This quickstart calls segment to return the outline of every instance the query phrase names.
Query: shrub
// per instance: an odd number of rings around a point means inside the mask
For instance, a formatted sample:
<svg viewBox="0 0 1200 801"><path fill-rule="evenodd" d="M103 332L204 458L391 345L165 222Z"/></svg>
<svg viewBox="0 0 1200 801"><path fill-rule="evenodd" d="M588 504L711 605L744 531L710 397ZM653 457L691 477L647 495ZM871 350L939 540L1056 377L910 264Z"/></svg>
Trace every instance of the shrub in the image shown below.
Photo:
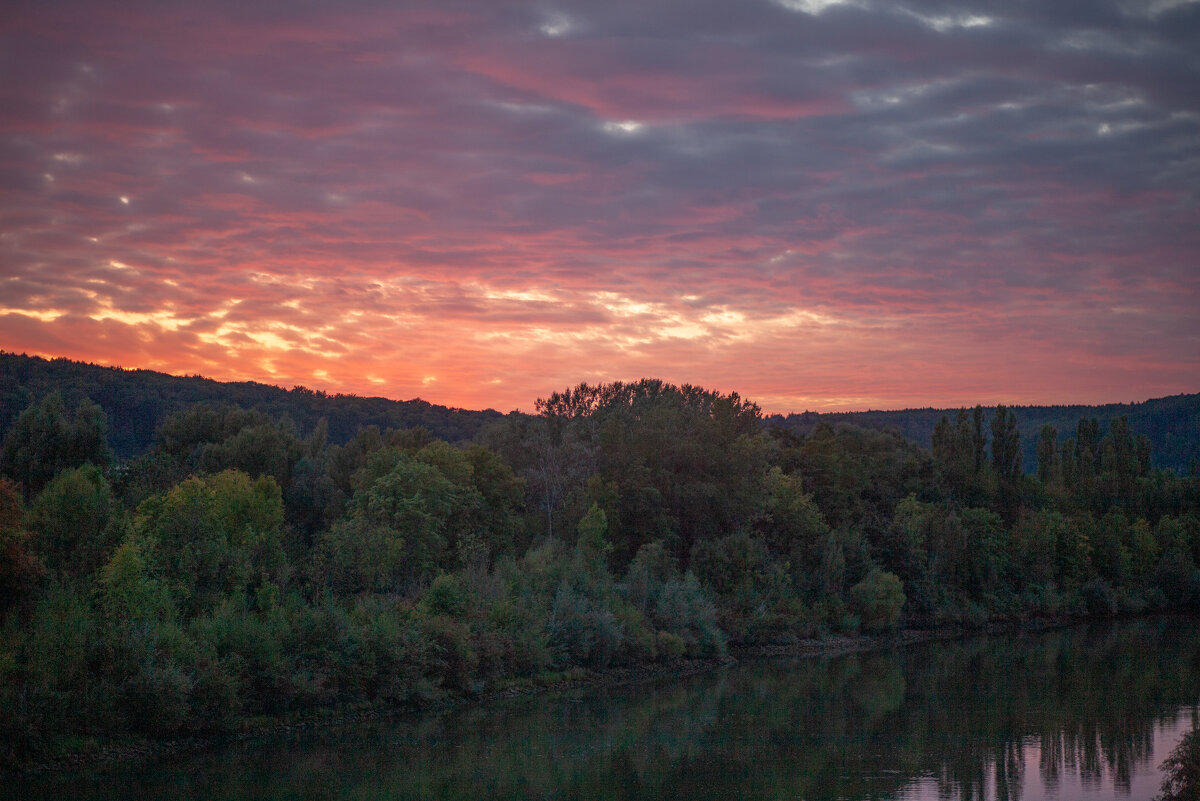
<svg viewBox="0 0 1200 801"><path fill-rule="evenodd" d="M1116 614L1118 610L1118 601L1115 593L1107 581L1102 578L1097 577L1090 580L1081 587L1080 592L1086 609L1089 614L1110 617Z"/></svg>
<svg viewBox="0 0 1200 801"><path fill-rule="evenodd" d="M623 638L621 628L612 612L604 608L597 608L587 596L575 591L565 580L556 592L547 629L556 666L560 668L572 664L604 668L620 647Z"/></svg>
<svg viewBox="0 0 1200 801"><path fill-rule="evenodd" d="M193 725L201 731L215 732L229 730L241 709L240 688L236 670L212 657L203 657L195 665L189 699Z"/></svg>
<svg viewBox="0 0 1200 801"><path fill-rule="evenodd" d="M676 659L681 657L687 652L687 644L683 638L667 631L659 631L657 634L657 649L662 658L667 659Z"/></svg>
<svg viewBox="0 0 1200 801"><path fill-rule="evenodd" d="M905 597L900 579L895 575L874 567L862 580L851 588L852 607L861 619L863 627L869 631L881 631L893 628L897 625L905 601Z"/></svg>
<svg viewBox="0 0 1200 801"><path fill-rule="evenodd" d="M445 615L453 618L462 619L466 617L469 604L469 591L463 579L457 575L443 573L436 577L422 600L423 605L430 616Z"/></svg>
<svg viewBox="0 0 1200 801"><path fill-rule="evenodd" d="M643 613L635 606L615 596L612 605L612 611L623 632L623 649L626 656L633 661L655 660L659 655L654 628L650 625Z"/></svg>
<svg viewBox="0 0 1200 801"><path fill-rule="evenodd" d="M138 671L127 679L122 689L122 707L132 728L151 735L167 736L179 733L188 720L190 710L189 699L193 687L191 678L178 666L170 662L159 662L155 660L141 665Z"/></svg>
<svg viewBox="0 0 1200 801"><path fill-rule="evenodd" d="M1165 774L1157 801L1194 801L1200 797L1200 728L1195 728L1185 734L1181 741L1162 764L1161 768Z"/></svg>
<svg viewBox="0 0 1200 801"><path fill-rule="evenodd" d="M470 691L473 685L472 681L479 658L472 646L469 629L465 623L445 615L437 615L422 620L422 632L429 644L432 667L435 679L440 679L442 684L451 690Z"/></svg>
<svg viewBox="0 0 1200 801"><path fill-rule="evenodd" d="M654 597L651 617L659 627L682 637L691 655L704 656L725 653L725 639L717 624L715 609L701 588L696 576L689 571L682 579L675 579L663 583Z"/></svg>
<svg viewBox="0 0 1200 801"><path fill-rule="evenodd" d="M1157 564L1154 575L1154 585L1162 591L1169 603L1176 606L1193 607L1200 605L1200 572L1192 563L1188 555L1173 547L1164 553Z"/></svg>

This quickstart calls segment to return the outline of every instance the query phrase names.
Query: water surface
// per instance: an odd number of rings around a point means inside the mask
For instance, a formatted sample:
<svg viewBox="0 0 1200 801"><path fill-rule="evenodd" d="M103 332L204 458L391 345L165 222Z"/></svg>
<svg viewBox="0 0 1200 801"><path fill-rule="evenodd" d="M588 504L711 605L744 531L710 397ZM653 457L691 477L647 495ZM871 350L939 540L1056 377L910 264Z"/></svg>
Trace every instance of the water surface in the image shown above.
<svg viewBox="0 0 1200 801"><path fill-rule="evenodd" d="M928 801L935 799L1149 799L1162 781L1157 767L1200 714L1200 630L1195 619L1155 618L1032 634L981 638L830 658L752 661L685 680L513 700L429 715L370 722L228 746L201 754L6 788L9 797L111 799L897 799Z"/></svg>

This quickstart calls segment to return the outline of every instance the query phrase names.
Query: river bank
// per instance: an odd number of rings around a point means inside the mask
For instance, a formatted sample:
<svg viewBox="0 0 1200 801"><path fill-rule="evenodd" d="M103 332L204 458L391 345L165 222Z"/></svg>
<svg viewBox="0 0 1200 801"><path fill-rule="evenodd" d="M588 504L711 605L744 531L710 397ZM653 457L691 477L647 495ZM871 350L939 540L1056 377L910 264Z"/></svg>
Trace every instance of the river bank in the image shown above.
<svg viewBox="0 0 1200 801"><path fill-rule="evenodd" d="M657 669L559 677L542 688L507 688L515 700L483 695L423 712L346 717L346 725L311 725L302 731L236 738L188 753L0 782L0 801L117 801L206 801L213 798L380 798L473 801L483 798L620 798L638 801L804 798L903 798L914 801L959 797L1151 798L1163 779L1159 765L1189 730L1200 704L1195 678L1200 632L1193 617L1149 616L1120 620L1096 619L1050 631L1043 625L956 639L951 631L910 633L888 641L847 638L831 644L842 657L740 656L723 666L683 663ZM908 647L927 637L951 638ZM811 653L815 644L795 644ZM696 674L672 678L671 671Z"/></svg>
<svg viewBox="0 0 1200 801"><path fill-rule="evenodd" d="M947 627L926 629L907 629L885 634L836 635L768 645L731 645L726 656L704 659L679 658L671 661L612 666L603 670L576 669L508 680L501 685L472 694L447 693L426 702L401 706L380 706L310 710L287 719L247 720L239 732L166 739L131 738L117 740L97 738L78 741L73 749L42 759L17 771L16 775L28 777L46 774L95 771L127 763L193 753L234 742L242 742L375 719L441 712L468 705L483 706L500 700L536 695L549 695L591 688L612 688L685 678L747 660L766 658L825 658L977 636L1039 631L1075 625L1088 619L1067 617L992 624L982 628Z"/></svg>

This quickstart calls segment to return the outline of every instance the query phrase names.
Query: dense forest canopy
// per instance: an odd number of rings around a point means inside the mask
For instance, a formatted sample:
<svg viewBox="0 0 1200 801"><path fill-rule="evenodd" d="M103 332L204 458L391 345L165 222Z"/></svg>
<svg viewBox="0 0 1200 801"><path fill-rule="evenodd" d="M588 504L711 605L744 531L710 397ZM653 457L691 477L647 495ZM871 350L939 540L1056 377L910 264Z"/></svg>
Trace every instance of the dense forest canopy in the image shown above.
<svg viewBox="0 0 1200 801"><path fill-rule="evenodd" d="M31 401L56 391L71 405L86 397L107 413L109 442L116 456L129 459L149 449L155 430L168 416L203 402L257 409L275 418L288 417L302 432L312 430L322 418L327 420L329 438L338 445L352 438L360 428L371 425L387 428L424 427L438 437L452 442L472 438L484 423L502 416L493 410L473 411L438 406L421 400L401 401L345 395L332 395L298 386L290 390L253 382L219 382L197 376L178 377L148 370L126 370L60 359L52 360L0 352L0 428L7 428Z"/></svg>
<svg viewBox="0 0 1200 801"><path fill-rule="evenodd" d="M143 376L150 405L140 406L119 372L89 384L92 367L9 358L5 398L29 398L7 422L0 451L0 762L15 767L46 754L131 734L156 737L223 732L322 710L405 704L606 666L719 655L732 646L783 643L834 633L887 632L901 626L981 626L990 622L1200 608L1200 476L1156 467L1152 440L1123 417L1039 428L1029 462L1019 409L977 407L940 416L925 447L900 433L820 420L808 430L766 424L757 405L741 397L652 379L572 387L537 401L537 414L463 413L425 405L384 407L380 424L369 401L238 385L253 405L205 396L190 404L168 377ZM148 441L146 448L123 453L110 435L115 428L130 432L122 442ZM391 426L388 409L431 415ZM51 367L75 378L44 384ZM122 397L136 424L112 410ZM132 431L153 419L154 432Z"/></svg>
<svg viewBox="0 0 1200 801"><path fill-rule="evenodd" d="M309 431L325 418L331 443L344 444L361 428L372 424L386 429L421 426L439 438L453 443L473 438L485 424L502 416L494 410L474 411L444 407L418 400L406 401L327 394L302 387L287 389L251 382L222 383L196 376L178 377L152 371L103 367L59 358L52 360L0 352L0 430L7 427L31 401L55 390L70 404L87 397L107 413L109 445L118 458L136 457L150 447L155 429L169 416L201 401L259 409L274 417L289 417L302 432ZM1094 406L1010 406L1016 415L1026 473L1035 469L1035 442L1043 426L1052 425L1064 440L1080 419L1096 418L1102 427L1123 416L1134 433L1149 437L1156 466L1187 473L1200 457L1200 394L1187 394L1135 403ZM820 424L847 423L866 428L893 429L929 449L934 429L941 417L958 411L928 408L890 411L778 414L763 417L764 425L809 434ZM995 407L983 408L990 417Z"/></svg>
<svg viewBox="0 0 1200 801"><path fill-rule="evenodd" d="M1096 419L1105 427L1113 420L1123 417L1135 435L1145 435L1151 443L1156 466L1175 470L1182 473L1190 472L1200 457L1200 394L1182 394L1138 403L1118 403L1093 406L1075 405L1049 406L1009 406L1017 418L1017 429L1021 436L1022 458L1027 472L1032 472L1036 463L1036 444L1038 436L1045 426L1053 427L1062 441L1073 432L1080 419ZM944 415L954 416L954 410L924 408L903 410L832 413L807 413L768 416L766 423L802 433L809 433L822 422L832 424L840 422L876 429L894 428L905 436L926 447L931 447L934 429ZM990 417L996 407L983 407Z"/></svg>

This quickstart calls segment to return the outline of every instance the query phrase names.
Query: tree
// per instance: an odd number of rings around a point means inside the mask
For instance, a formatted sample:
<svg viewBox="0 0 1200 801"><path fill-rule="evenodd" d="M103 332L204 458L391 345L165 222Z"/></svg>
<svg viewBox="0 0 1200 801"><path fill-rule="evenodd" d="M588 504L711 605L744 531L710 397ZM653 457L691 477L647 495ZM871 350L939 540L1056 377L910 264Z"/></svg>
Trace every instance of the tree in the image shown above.
<svg viewBox="0 0 1200 801"><path fill-rule="evenodd" d="M586 570L598 576L607 575L607 556L612 550L612 545L607 539L607 521L605 513L597 504L592 504L587 514L582 518L577 526L576 550Z"/></svg>
<svg viewBox="0 0 1200 801"><path fill-rule="evenodd" d="M212 608L220 599L234 593L244 593L253 582L282 579L284 562L281 539L283 512L280 488L273 478L266 476L253 480L243 472L230 470L218 474L189 479L164 495L147 500L139 507L135 521L136 542L142 543L153 573L163 578L187 616Z"/></svg>
<svg viewBox="0 0 1200 801"><path fill-rule="evenodd" d="M653 378L630 383L618 382L598 386L582 385L538 401L546 457L538 460L545 469L530 476L532 485L542 487L549 519L551 492L559 492L559 503L577 498L576 515L582 516L590 502L601 502L601 497L584 497L591 476L600 476L591 486L603 497L615 565L625 566L642 544L659 538L680 558L686 558L696 541L718 537L747 523L761 504L761 477L766 468L767 442L760 429L761 413L757 406L734 393L724 395L689 385L676 386Z"/></svg>
<svg viewBox="0 0 1200 801"><path fill-rule="evenodd" d="M986 436L984 432L984 412L981 405L976 405L973 410L972 414L973 422L973 439L972 437L975 471L976 475L982 471L984 460L986 444Z"/></svg>
<svg viewBox="0 0 1200 801"><path fill-rule="evenodd" d="M992 421L992 463L999 487L999 510L1007 522L1015 521L1020 498L1020 484L1022 477L1020 435L1017 429L1015 415L1001 404L997 408Z"/></svg>
<svg viewBox="0 0 1200 801"><path fill-rule="evenodd" d="M126 627L166 620L172 616L172 609L167 589L151 576L141 548L136 543L126 542L116 549L110 558L98 572L95 591L97 607L109 625Z"/></svg>
<svg viewBox="0 0 1200 801"><path fill-rule="evenodd" d="M8 479L0 478L0 623L4 622L11 610L23 608L28 611L38 585L46 570L32 553L28 541L28 535L22 526L23 513L20 492L16 485Z"/></svg>
<svg viewBox="0 0 1200 801"><path fill-rule="evenodd" d="M1194 728L1183 736L1181 741L1161 765L1165 775L1156 801L1195 801L1200 798L1200 728Z"/></svg>
<svg viewBox="0 0 1200 801"><path fill-rule="evenodd" d="M488 500L476 485L472 452L455 449L440 440L414 452L385 447L372 454L355 476L356 491L347 512L322 539L315 567L316 577L341 592L398 592L413 582L431 578L441 571L475 559L481 547L485 552L489 546L486 525L489 517ZM483 477L506 483L502 472L491 464ZM512 498L501 488L487 487L494 499ZM497 507L490 510L503 518L503 500L496 500ZM474 458L487 462L483 455L474 453Z"/></svg>
<svg viewBox="0 0 1200 801"><path fill-rule="evenodd" d="M86 398L80 401L73 414L68 414L60 395L55 392L31 403L21 414L8 432L0 456L0 469L23 487L27 498L36 496L59 472L89 463L102 467L107 465L111 457L107 442L107 424L103 409Z"/></svg>
<svg viewBox="0 0 1200 801"><path fill-rule="evenodd" d="M975 505L981 502L984 438L982 432L982 408L977 406L970 419L965 409L959 409L953 426L944 415L933 432L932 451L935 460L938 464L951 496L963 505Z"/></svg>
<svg viewBox="0 0 1200 801"><path fill-rule="evenodd" d="M47 568L64 577L82 577L91 574L107 559L108 552L121 538L120 516L107 481L97 466L87 465L59 473L34 500L28 512L27 526L31 534L31 544Z"/></svg>
<svg viewBox="0 0 1200 801"><path fill-rule="evenodd" d="M1037 443L1037 473L1039 481L1045 486L1056 484L1061 476L1060 466L1057 457L1057 431L1053 426L1046 424L1040 431Z"/></svg>
<svg viewBox="0 0 1200 801"><path fill-rule="evenodd" d="M768 471L765 478L766 498L762 515L755 525L773 554L791 564L795 584L813 599L839 593L844 575L845 560L840 541L833 535L811 496L803 492L801 477L797 475L786 475L776 466Z"/></svg>
<svg viewBox="0 0 1200 801"><path fill-rule="evenodd" d="M906 599L901 581L898 577L891 573L874 568L862 580L851 588L852 607L859 616L864 628L869 631L881 631L893 628L897 625Z"/></svg>
<svg viewBox="0 0 1200 801"><path fill-rule="evenodd" d="M1000 482L1012 483L1020 476L1021 466L1020 436L1017 430L1015 415L1002 404L997 408L991 424L992 434L992 465Z"/></svg>
<svg viewBox="0 0 1200 801"><path fill-rule="evenodd" d="M1099 472L1100 446L1099 421L1094 418L1078 420L1075 442L1075 460L1077 478L1081 486L1088 488Z"/></svg>
<svg viewBox="0 0 1200 801"><path fill-rule="evenodd" d="M292 470L306 451L311 451L313 443L301 442L290 419L275 420L260 410L249 410L226 404L199 403L171 416L160 425L156 433L156 450L185 467L185 473L215 474L225 470L239 470L254 478L270 475L283 487L290 486Z"/></svg>

